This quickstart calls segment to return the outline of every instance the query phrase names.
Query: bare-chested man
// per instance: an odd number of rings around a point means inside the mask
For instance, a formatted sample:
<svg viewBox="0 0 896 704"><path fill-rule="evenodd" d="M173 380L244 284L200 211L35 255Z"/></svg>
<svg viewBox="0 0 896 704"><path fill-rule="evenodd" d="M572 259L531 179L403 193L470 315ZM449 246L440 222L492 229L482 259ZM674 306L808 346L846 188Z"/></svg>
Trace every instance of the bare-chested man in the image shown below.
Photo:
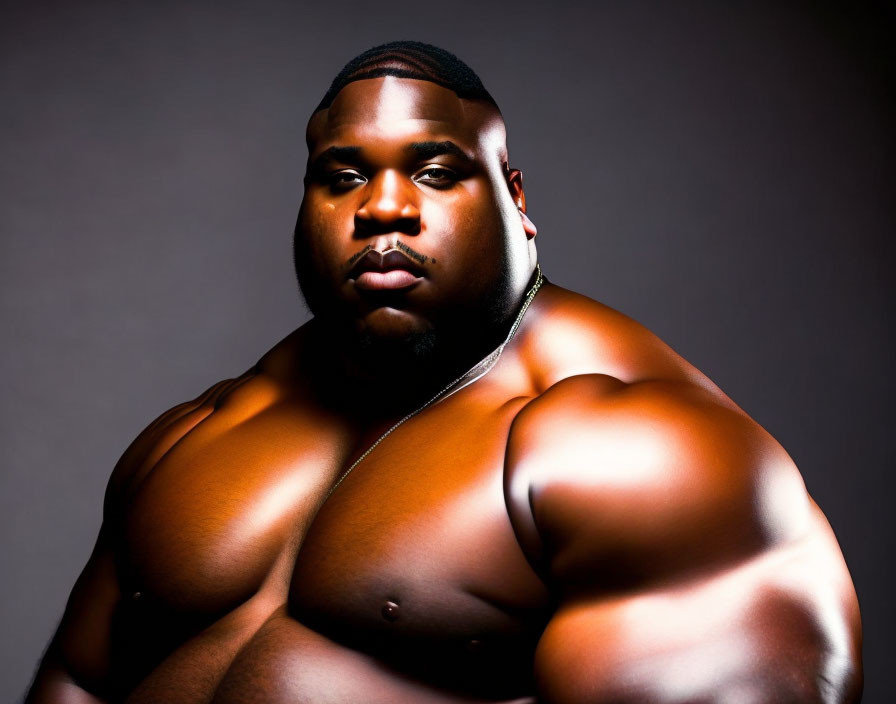
<svg viewBox="0 0 896 704"><path fill-rule="evenodd" d="M860 622L855 593L834 536L785 451L710 381L637 323L609 308L545 281L536 262L535 227L527 217L520 171L508 167L503 118L474 73L451 55L426 45L399 43L367 51L342 71L308 124L309 162L294 246L299 281L314 318L266 353L254 368L161 415L128 448L108 483L103 528L29 694L29 702L244 703L396 702L721 703L854 702L861 691Z"/></svg>

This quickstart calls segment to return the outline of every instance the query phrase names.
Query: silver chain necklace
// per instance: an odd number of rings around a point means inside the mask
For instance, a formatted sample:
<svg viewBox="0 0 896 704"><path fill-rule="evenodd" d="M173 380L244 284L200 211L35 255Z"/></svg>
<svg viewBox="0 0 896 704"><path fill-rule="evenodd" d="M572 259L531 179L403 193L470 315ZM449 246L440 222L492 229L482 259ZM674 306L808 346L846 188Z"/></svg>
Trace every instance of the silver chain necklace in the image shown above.
<svg viewBox="0 0 896 704"><path fill-rule="evenodd" d="M452 392L456 392L481 378L491 370L497 362L504 349L514 336L517 331L528 308L544 281L540 266L536 263L536 280L525 296L524 301L514 322L506 338L497 348L467 371L447 385L426 402L399 420L387 430L362 454L349 466L332 486L324 499L326 501L355 468L385 439L404 423Z"/></svg>

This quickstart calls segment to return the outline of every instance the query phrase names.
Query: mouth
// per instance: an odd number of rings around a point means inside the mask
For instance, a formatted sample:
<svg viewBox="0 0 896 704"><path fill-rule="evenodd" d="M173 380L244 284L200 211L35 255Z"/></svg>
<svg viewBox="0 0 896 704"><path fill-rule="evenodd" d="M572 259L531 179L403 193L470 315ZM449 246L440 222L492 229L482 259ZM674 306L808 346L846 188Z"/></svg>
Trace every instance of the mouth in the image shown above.
<svg viewBox="0 0 896 704"><path fill-rule="evenodd" d="M394 248L381 252L371 249L358 259L349 272L348 278L354 281L355 286L362 291L398 291L410 288L417 285L423 278L425 273L420 265L398 249Z"/></svg>

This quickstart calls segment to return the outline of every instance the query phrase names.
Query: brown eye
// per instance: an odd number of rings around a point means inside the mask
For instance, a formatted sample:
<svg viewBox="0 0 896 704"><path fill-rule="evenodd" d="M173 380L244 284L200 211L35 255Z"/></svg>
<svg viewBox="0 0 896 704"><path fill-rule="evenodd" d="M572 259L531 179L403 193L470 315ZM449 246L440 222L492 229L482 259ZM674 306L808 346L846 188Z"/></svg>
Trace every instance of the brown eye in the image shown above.
<svg viewBox="0 0 896 704"><path fill-rule="evenodd" d="M445 188L454 184L457 180L457 174L450 169L440 166L428 166L415 176L415 181L421 183L438 188Z"/></svg>
<svg viewBox="0 0 896 704"><path fill-rule="evenodd" d="M366 182L366 178L357 172L350 170L344 170L331 173L328 180L331 188L335 190L347 190L355 186Z"/></svg>

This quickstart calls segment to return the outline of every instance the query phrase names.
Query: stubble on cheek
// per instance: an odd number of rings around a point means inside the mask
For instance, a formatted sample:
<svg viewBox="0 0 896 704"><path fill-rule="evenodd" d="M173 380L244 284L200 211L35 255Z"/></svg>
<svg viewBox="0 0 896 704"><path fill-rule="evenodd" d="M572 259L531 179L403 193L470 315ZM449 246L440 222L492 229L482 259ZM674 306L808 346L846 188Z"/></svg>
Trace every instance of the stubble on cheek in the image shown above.
<svg viewBox="0 0 896 704"><path fill-rule="evenodd" d="M345 258L340 256L341 227L336 215L336 206L333 202L323 201L315 206L308 217L303 217L301 222L302 228L301 236L305 242L304 250L310 259L308 266L314 269L316 279L326 281L331 285L339 286L339 267Z"/></svg>

